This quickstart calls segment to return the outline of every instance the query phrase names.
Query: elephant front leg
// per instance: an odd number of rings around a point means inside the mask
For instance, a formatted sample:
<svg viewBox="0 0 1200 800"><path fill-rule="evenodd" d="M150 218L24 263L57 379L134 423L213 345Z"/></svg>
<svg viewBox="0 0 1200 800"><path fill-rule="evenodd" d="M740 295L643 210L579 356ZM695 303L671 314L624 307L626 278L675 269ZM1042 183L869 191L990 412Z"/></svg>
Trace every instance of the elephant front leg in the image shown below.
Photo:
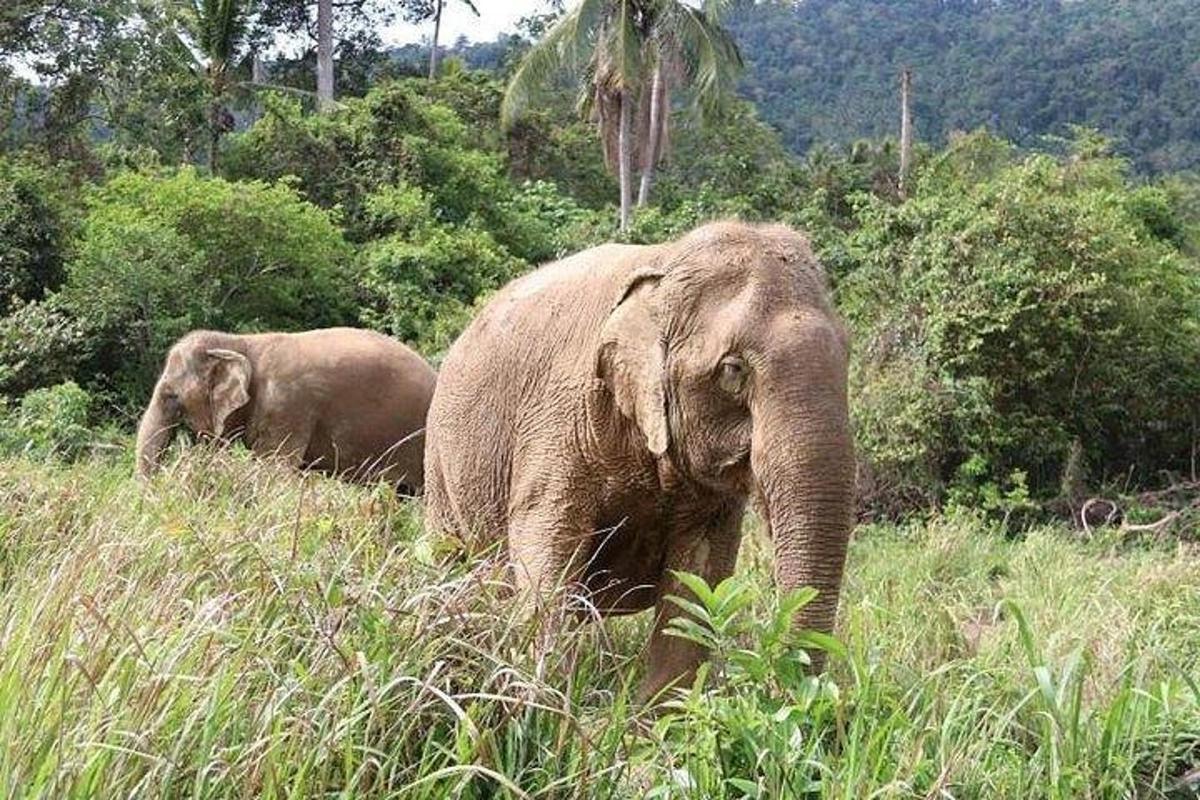
<svg viewBox="0 0 1200 800"><path fill-rule="evenodd" d="M712 587L734 573L740 540L740 527L744 506L739 504L712 516L706 524L686 520L677 525L668 546L655 609L655 620L647 651L646 674L639 693L641 701L652 701L668 688L688 685L693 679L697 668L707 656L705 649L694 642L665 633L665 628L672 618L684 616L687 612L667 598L672 595L694 600L694 595L671 573L686 572L700 576Z"/></svg>
<svg viewBox="0 0 1200 800"><path fill-rule="evenodd" d="M535 637L536 677L540 680L546 676L548 663L564 642L569 646L573 637L563 635L569 630L572 600L581 591L579 563L585 557L579 550L587 539L587 526L575 520L558 504L547 503L532 511L514 516L510 522L507 540L514 587L518 602L526 616L536 628ZM561 660L566 664L572 663L574 654L566 651Z"/></svg>
<svg viewBox="0 0 1200 800"><path fill-rule="evenodd" d="M313 424L309 419L298 420L283 420L268 416L251 426L251 431L253 438L251 449L260 457L276 461L297 470L303 466L312 436Z"/></svg>

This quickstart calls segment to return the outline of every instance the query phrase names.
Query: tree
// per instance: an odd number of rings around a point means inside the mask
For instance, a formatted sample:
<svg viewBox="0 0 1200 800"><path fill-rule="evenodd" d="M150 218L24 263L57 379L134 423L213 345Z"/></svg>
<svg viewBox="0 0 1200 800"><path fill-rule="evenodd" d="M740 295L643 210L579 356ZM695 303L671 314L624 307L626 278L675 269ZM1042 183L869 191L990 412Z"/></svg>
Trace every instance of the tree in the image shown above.
<svg viewBox="0 0 1200 800"><path fill-rule="evenodd" d="M430 48L429 65L429 79L434 80L437 76L438 65L440 28L442 15L448 0L401 0L401 4L404 8L403 15L411 22L420 22L432 20L434 25ZM473 0L460 0L474 15L478 16L479 12Z"/></svg>
<svg viewBox="0 0 1200 800"><path fill-rule="evenodd" d="M334 102L336 92L344 96L356 81L346 75L347 61L374 55L380 47L377 31L393 20L393 0L268 0L257 0L255 24L250 37L264 49L268 49L275 36L281 33L294 37L302 37L315 44L315 53L309 48L295 60L277 59L274 64L277 81L282 78L292 90L308 91L315 90L318 106L327 109ZM334 13L337 17L337 36L334 36ZM400 0L400 5L405 7L413 0Z"/></svg>
<svg viewBox="0 0 1200 800"><path fill-rule="evenodd" d="M910 68L906 67L902 69L900 82L901 96L900 160L899 175L899 186L902 197L907 191L912 154L911 90L912 86L912 72Z"/></svg>
<svg viewBox="0 0 1200 800"><path fill-rule="evenodd" d="M333 48L332 17L332 0L318 0L317 5L317 94L319 107L326 109L333 103L334 97Z"/></svg>
<svg viewBox="0 0 1200 800"><path fill-rule="evenodd" d="M210 169L215 173L217 168L219 144L222 136L233 128L234 119L227 107L230 92L245 84L235 79L234 69L244 52L249 28L250 0L186 0L179 18L181 26L174 29L178 40L192 57L194 72L204 81L208 97L208 161Z"/></svg>
<svg viewBox="0 0 1200 800"><path fill-rule="evenodd" d="M547 85L551 76L565 70L582 76L580 105L599 125L607 165L617 171L620 197L620 227L627 231L633 206L632 180L634 155L639 153L642 175L638 203L647 202L654 168L664 153L670 113L672 84L688 89L693 108L704 118L712 115L732 93L734 76L741 66L740 54L731 36L717 23L724 2L709 0L697 9L679 0L584 0L559 20L521 61L508 86L502 107L502 122L509 129L539 89Z"/></svg>

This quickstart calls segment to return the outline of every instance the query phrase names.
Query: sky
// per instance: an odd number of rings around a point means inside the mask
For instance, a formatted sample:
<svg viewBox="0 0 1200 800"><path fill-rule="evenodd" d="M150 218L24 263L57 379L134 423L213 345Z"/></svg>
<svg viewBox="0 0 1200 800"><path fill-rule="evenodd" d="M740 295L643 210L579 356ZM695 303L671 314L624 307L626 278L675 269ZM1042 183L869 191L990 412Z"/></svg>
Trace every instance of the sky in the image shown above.
<svg viewBox="0 0 1200 800"><path fill-rule="evenodd" d="M500 33L514 31L517 20L532 13L546 11L546 0L473 0L481 15L475 17L461 0L446 0L439 41L450 46L461 34L473 41L491 41ZM402 44L426 40L432 35L432 23L413 25L398 21L381 31L381 36L386 44Z"/></svg>

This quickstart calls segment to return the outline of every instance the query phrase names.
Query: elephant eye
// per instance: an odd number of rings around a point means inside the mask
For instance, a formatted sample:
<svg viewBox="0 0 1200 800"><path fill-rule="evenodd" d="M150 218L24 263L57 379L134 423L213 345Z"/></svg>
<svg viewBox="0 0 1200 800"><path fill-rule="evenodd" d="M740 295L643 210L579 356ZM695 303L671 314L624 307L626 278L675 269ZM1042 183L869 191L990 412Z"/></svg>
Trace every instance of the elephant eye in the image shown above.
<svg viewBox="0 0 1200 800"><path fill-rule="evenodd" d="M744 388L748 371L745 363L739 356L726 356L720 363L718 373L718 383L721 389L730 394L740 394Z"/></svg>

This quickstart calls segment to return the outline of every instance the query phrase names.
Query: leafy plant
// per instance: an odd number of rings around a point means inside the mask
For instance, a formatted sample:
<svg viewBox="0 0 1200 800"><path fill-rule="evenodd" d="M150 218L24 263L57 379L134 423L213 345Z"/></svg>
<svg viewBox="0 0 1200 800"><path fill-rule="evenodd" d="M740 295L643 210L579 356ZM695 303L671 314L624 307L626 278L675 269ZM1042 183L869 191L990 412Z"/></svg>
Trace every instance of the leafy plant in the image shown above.
<svg viewBox="0 0 1200 800"><path fill-rule="evenodd" d="M664 714L653 726L672 760L685 765L671 772L669 782L657 786L646 796L713 796L758 797L797 796L820 790L821 731L835 714L841 697L837 686L829 677L805 674L810 661L806 649L819 649L845 659L846 650L835 638L813 631L794 630L794 615L817 596L815 589L803 588L770 604L765 621L751 618L749 610L764 600L756 585L742 576L733 576L710 588L700 576L675 572L674 577L695 599L672 594L667 598L687 615L671 619L664 633L693 643L707 650L710 660L701 666L691 687L680 690L663 705Z"/></svg>
<svg viewBox="0 0 1200 800"><path fill-rule="evenodd" d="M348 265L351 253L331 215L304 202L287 183L230 182L204 177L187 167L173 174L121 173L92 193L75 255L67 266L67 280L61 291L62 306L87 329L95 355L87 366L91 374L122 391L130 401L141 402L171 342L187 330L205 327L239 330L311 328L353 320Z"/></svg>
<svg viewBox="0 0 1200 800"><path fill-rule="evenodd" d="M857 343L852 374L859 445L883 505L915 494L938 500L954 482L998 486L1019 470L1034 497L1056 490L1072 443L1079 440L1096 481L1134 469L1142 478L1158 470L1186 470L1193 436L1195 398L1200 391L1200 274L1172 240L1161 199L1128 184L1120 163L1104 154L1060 160L1044 155L1016 157L1002 144L981 133L964 138L925 166L914 197L902 205L865 197L856 213L857 225L835 255L845 271L838 284L838 302L855 328ZM986 465L986 474L976 474L972 465Z"/></svg>
<svg viewBox="0 0 1200 800"><path fill-rule="evenodd" d="M91 399L85 391L73 382L69 381L58 385L32 391L25 395L16 408L0 415L0 449L10 455L18 454L72 460L88 450L96 434L89 425Z"/></svg>

